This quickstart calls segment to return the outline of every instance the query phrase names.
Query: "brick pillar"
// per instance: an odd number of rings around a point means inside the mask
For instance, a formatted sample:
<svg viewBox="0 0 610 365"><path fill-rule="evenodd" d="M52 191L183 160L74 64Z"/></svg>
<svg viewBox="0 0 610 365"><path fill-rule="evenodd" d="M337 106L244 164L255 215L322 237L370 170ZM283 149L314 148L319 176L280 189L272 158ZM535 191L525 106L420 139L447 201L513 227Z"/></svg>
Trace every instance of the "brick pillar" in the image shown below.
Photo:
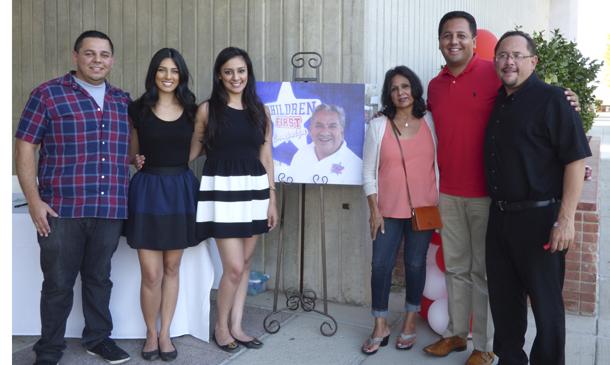
<svg viewBox="0 0 610 365"><path fill-rule="evenodd" d="M600 141L597 137L591 139L590 144L593 156L586 160L586 164L593 168L592 180L585 182L582 194L575 217L575 226L576 232L575 241L568 251L566 258L566 273L563 294L566 310L570 313L584 315L594 315L597 310L598 286L599 238L598 184L599 168L599 153Z"/></svg>

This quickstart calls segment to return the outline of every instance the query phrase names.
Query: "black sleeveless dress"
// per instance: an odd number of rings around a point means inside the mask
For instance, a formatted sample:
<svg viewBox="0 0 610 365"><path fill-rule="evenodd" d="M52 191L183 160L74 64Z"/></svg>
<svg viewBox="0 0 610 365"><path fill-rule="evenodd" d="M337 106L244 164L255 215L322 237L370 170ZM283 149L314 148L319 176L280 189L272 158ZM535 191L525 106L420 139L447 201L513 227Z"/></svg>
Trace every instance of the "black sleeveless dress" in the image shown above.
<svg viewBox="0 0 610 365"><path fill-rule="evenodd" d="M182 249L196 245L200 242L196 237L195 224L197 189L199 182L188 166L191 139L194 126L184 113L175 121L163 121L150 111L139 121L140 116L130 106L130 116L138 134L140 153L146 156L144 167L134 175L130 182L128 201L128 218L125 229L127 241L130 246L137 249L166 250Z"/></svg>
<svg viewBox="0 0 610 365"><path fill-rule="evenodd" d="M267 173L259 158L260 149L264 141L264 135L250 122L247 110L239 110L224 106L224 117L226 123L222 125L212 147L207 153L207 159L203 167L197 207L196 231L199 240L210 238L245 238L268 232L267 221L267 213L269 202L269 186Z"/></svg>

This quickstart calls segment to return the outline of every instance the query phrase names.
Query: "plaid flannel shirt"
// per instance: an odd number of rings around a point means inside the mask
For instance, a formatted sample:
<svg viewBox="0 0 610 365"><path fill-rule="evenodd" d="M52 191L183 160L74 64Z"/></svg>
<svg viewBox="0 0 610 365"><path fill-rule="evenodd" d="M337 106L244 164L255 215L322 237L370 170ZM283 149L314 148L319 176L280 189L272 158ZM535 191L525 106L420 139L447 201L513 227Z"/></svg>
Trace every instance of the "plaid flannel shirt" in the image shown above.
<svg viewBox="0 0 610 365"><path fill-rule="evenodd" d="M130 127L127 110L130 98L127 93L106 83L103 111L93 99L75 80L73 72L42 84L33 90L22 114L15 137L33 144L40 144L38 174L38 187L41 198L63 218L80 218L87 217L117 219L125 219L127 215L127 198L129 179L129 164L128 151Z"/></svg>

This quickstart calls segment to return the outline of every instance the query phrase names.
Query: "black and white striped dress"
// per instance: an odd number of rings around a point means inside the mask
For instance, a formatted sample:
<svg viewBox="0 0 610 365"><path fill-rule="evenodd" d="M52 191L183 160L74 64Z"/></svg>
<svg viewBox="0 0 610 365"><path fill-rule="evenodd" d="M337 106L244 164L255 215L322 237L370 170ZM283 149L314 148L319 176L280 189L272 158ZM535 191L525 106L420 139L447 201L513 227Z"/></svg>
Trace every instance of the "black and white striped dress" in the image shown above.
<svg viewBox="0 0 610 365"><path fill-rule="evenodd" d="M207 153L207 159L203 168L198 198L196 222L197 236L200 240L211 238L243 238L268 232L267 221L267 213L269 201L269 185L266 171L259 158L260 148L264 141L264 136L250 121L247 111L235 109L225 106L224 110L226 123L223 124L214 140L214 145Z"/></svg>

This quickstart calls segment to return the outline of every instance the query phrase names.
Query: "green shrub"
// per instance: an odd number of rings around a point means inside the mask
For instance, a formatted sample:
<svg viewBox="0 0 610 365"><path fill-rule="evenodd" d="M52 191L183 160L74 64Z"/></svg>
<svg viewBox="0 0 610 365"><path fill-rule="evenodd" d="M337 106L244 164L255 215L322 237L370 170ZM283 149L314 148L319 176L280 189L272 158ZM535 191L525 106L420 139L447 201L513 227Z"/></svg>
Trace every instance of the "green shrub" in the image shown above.
<svg viewBox="0 0 610 365"><path fill-rule="evenodd" d="M578 49L576 43L567 40L555 29L550 40L546 40L543 36L544 31L533 33L533 38L537 45L539 62L536 68L537 75L547 83L573 90L578 95L581 108L580 113L585 132L589 131L596 116L594 91L597 87L595 80L603 62L584 57Z"/></svg>
<svg viewBox="0 0 610 365"><path fill-rule="evenodd" d="M598 112L602 112L603 100L599 99L596 99L594 102L595 107L595 111Z"/></svg>

